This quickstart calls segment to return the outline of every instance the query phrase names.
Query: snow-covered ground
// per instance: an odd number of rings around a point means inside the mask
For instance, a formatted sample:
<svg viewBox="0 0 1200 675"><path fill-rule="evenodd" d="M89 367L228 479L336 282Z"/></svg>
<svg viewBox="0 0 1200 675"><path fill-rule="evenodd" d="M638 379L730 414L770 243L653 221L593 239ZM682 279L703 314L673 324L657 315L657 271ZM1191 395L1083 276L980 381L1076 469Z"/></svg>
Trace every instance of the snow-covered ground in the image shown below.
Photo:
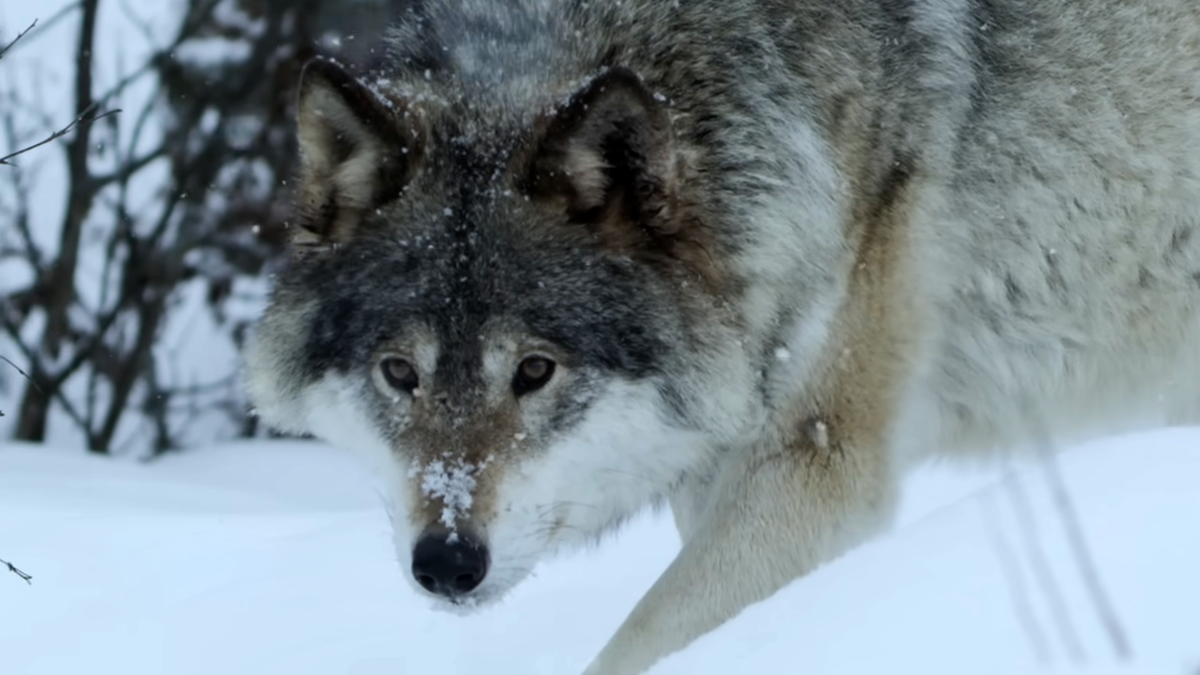
<svg viewBox="0 0 1200 675"><path fill-rule="evenodd" d="M466 618L433 611L409 589L394 561L383 506L375 486L350 457L318 444L275 442L229 445L185 452L148 465L87 457L76 451L0 443L0 555L34 576L32 586L7 573L0 576L0 672L5 675L372 674L423 673L578 674L678 549L667 513L641 519L603 547L557 558L501 605ZM1194 675L1200 668L1200 429L1169 429L1080 446L1063 454L1060 465L1107 602L1130 646L1134 667L1121 668L1072 552L1060 510L1053 505L1052 474L1030 465L1006 480L992 474L937 468L921 470L909 482L909 495L896 530L795 583L654 669L656 675L719 673L971 673L1030 673L1042 665L1066 672L1128 672Z"/></svg>

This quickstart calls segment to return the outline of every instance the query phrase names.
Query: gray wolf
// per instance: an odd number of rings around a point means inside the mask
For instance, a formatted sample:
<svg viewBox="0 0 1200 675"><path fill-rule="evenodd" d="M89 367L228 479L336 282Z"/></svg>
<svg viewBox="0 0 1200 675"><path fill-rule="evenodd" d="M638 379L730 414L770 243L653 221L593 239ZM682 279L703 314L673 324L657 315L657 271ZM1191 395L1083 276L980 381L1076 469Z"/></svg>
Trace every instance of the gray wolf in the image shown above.
<svg viewBox="0 0 1200 675"><path fill-rule="evenodd" d="M683 548L588 669L592 675L634 674L889 525L903 471L928 457L993 457L1023 445L1031 413L1063 441L1153 424L1200 422L1200 5L1193 0L699 0L547 1L429 0L398 21L381 71L360 77L327 60L308 65L298 95L299 176L292 256L246 355L249 392L264 421L362 452L386 473L398 556L418 591L461 610L499 599L554 550L593 540L648 505L669 501Z"/></svg>

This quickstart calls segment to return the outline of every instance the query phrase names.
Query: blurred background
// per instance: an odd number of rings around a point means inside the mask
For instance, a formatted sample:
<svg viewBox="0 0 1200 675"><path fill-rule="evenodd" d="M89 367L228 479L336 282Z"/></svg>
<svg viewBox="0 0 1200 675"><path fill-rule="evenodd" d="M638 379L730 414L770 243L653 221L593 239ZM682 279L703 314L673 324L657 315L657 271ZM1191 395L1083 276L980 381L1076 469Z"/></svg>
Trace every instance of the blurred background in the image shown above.
<svg viewBox="0 0 1200 675"><path fill-rule="evenodd" d="M0 437L85 448L95 453L151 456L179 448L265 434L246 406L239 379L239 347L263 305L270 275L282 252L295 147L292 134L294 88L303 62L320 53L367 68L380 56L373 51L387 25L412 0L49 0L37 3L5 2L0 16L0 158L52 139L0 164Z"/></svg>

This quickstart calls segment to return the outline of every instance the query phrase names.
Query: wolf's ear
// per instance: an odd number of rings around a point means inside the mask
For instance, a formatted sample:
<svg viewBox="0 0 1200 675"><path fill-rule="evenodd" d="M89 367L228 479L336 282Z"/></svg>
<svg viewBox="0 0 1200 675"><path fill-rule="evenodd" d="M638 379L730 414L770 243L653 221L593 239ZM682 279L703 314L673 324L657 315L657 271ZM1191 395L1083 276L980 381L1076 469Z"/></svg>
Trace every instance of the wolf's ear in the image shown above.
<svg viewBox="0 0 1200 675"><path fill-rule="evenodd" d="M675 234L671 209L674 187L674 152L669 114L665 103L649 91L635 73L623 67L612 67L589 82L572 96L567 104L552 113L530 171L529 190L536 197L559 200L572 221L596 226L602 235L613 237L622 248Z"/></svg>
<svg viewBox="0 0 1200 675"><path fill-rule="evenodd" d="M313 60L306 65L300 79L297 123L301 160L300 184L301 220L293 240L299 249L320 248L345 241L353 237L364 213L395 197L411 177L422 147L423 134L415 111L393 101L386 102L337 65L327 60Z"/></svg>

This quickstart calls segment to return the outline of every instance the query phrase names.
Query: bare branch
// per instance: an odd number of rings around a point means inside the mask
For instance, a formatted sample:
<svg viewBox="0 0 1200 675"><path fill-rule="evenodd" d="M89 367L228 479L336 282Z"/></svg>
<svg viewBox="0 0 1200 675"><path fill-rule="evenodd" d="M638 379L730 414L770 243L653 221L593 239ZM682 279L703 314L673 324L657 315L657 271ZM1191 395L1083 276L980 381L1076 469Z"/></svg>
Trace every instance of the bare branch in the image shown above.
<svg viewBox="0 0 1200 675"><path fill-rule="evenodd" d="M121 109L115 109L96 115L94 113L98 103L92 103L84 111L67 125L61 129L52 133L49 137L35 144L9 154L0 158L0 165L11 165L10 160L18 156L45 145L65 136L78 126L92 123L96 121L120 113Z"/></svg>
<svg viewBox="0 0 1200 675"><path fill-rule="evenodd" d="M1107 634L1115 655L1120 660L1128 662L1132 657L1132 650L1124 628L1101 579L1073 502L1058 465L1047 427L1041 417L1033 417L1036 446L1048 479L1055 506L1067 534L1067 538L1080 575L1086 587L1099 621Z"/></svg>
<svg viewBox="0 0 1200 675"><path fill-rule="evenodd" d="M11 563L0 558L0 565L6 566L9 571L15 574L28 584L31 585L32 576L26 573Z"/></svg>
<svg viewBox="0 0 1200 675"><path fill-rule="evenodd" d="M1021 483L1019 475L1013 472L1004 480L1003 486L1009 497L1018 521L1019 527L1034 577L1049 605L1055 625L1062 641L1074 662L1078 664L1086 664L1087 658L1054 574L1053 569L1041 544L1036 520L1027 495Z"/></svg>
<svg viewBox="0 0 1200 675"><path fill-rule="evenodd" d="M67 166L66 203L59 235L58 257L50 267L46 285L47 296L42 306L46 317L38 351L55 359L69 330L68 314L76 293L74 280L78 265L84 223L93 205L95 195L88 192L86 183L89 175L90 124L81 124L66 144ZM73 85L73 108L77 118L88 119L93 118L96 105L93 89L93 64L99 0L82 0L80 22L75 51L75 73ZM45 439L48 417L48 398L27 387L21 405L20 417L15 436L23 440L40 441ZM34 368L35 375L40 375L39 370Z"/></svg>
<svg viewBox="0 0 1200 675"><path fill-rule="evenodd" d="M20 170L8 172L6 178L11 182L16 204L16 212L11 220L21 239L24 249L24 258L34 269L36 278L40 278L44 268L41 251L34 238L30 227L29 198L29 187L25 182L25 175ZM9 147L17 147L20 142L15 126L15 118L11 111L6 111L3 118L3 126L6 139Z"/></svg>
<svg viewBox="0 0 1200 675"><path fill-rule="evenodd" d="M72 126L50 135L66 122L38 101L0 90L0 152L6 153L51 135L41 145L65 150L67 174L58 246L42 247L39 228L26 207L34 172L0 169L0 186L17 196L3 206L0 221L12 222L11 234L0 238L0 257L24 254L33 269L22 289L0 300L0 336L14 336L11 355L38 384L26 384L15 435L30 440L44 439L50 410L70 419L97 453L123 445L128 427L142 444L145 425L124 425L131 416L152 422L154 452L166 451L190 425L207 434L210 412L244 415L240 392L214 372L216 383L171 374L172 363L150 348L167 320L180 310L179 284L187 282L206 286L206 304L237 344L243 324L224 315L236 279L260 273L279 242L250 240L247 224L262 222L278 229L280 203L289 192L278 180L294 163L290 139L278 132L290 122L289 107L299 65L317 51L311 12L338 0L306 0L302 5L272 0L261 8L249 0L234 0L255 16L253 25L224 17L216 9L230 0L186 0L172 30L153 32L133 0L66 0L55 30L69 22L78 29L74 52L74 96L69 115L78 117ZM124 19L150 51L96 91L92 71L99 2L124 10ZM216 37L248 48L234 63L190 59L180 46ZM54 19L46 14L20 43L22 50L48 32ZM125 111L99 127L90 124L112 107ZM30 334L33 313L45 318L40 337ZM83 273L100 288L79 294ZM10 66L26 55L14 50L2 65ZM5 164L24 165L17 153L1 158ZM27 118L37 125L33 137L22 128ZM101 135L104 152L91 153Z"/></svg>
<svg viewBox="0 0 1200 675"><path fill-rule="evenodd" d="M982 514L989 535L989 539L1002 571L1007 579L1017 620L1024 630L1039 664L1046 665L1052 660L1047 638L1043 633L1030 601L1030 593L1025 580L1018 557L1014 552L1003 532L992 495L985 495L983 503L989 506Z"/></svg>
<svg viewBox="0 0 1200 675"><path fill-rule="evenodd" d="M48 396L37 383L39 378L26 375L30 378L31 388L45 398L51 398L59 403L63 410L79 428L90 436L92 432L65 392L60 389L50 392ZM17 349L21 351L30 362L34 364L34 374L38 373L40 364L36 352L23 342L18 327L5 317L0 317L0 324L9 335Z"/></svg>
<svg viewBox="0 0 1200 675"><path fill-rule="evenodd" d="M126 307L123 301L99 317L88 340L77 348L71 359L64 364L52 377L50 384L52 389L57 390L81 367L88 362L103 345L109 330Z"/></svg>
<svg viewBox="0 0 1200 675"><path fill-rule="evenodd" d="M8 364L29 381L31 385L41 391L41 387L37 383L32 377L8 358L0 354L0 360L2 360Z"/></svg>
<svg viewBox="0 0 1200 675"><path fill-rule="evenodd" d="M37 19L35 19L32 24L24 30L18 33L16 37L0 50L0 59L2 59L7 52L11 49L27 34L37 25Z"/></svg>
<svg viewBox="0 0 1200 675"><path fill-rule="evenodd" d="M26 47L31 43L39 39L50 31L50 29L74 11L80 8L83 0L77 0L64 6L47 20L43 21L39 19L33 23L39 27L36 32L30 32L32 26L21 34L30 33L21 46ZM14 46L16 39L5 48L5 51Z"/></svg>
<svg viewBox="0 0 1200 675"><path fill-rule="evenodd" d="M1098 619L1110 642L1115 656L1120 660L1128 662L1132 657L1132 648L1119 616L1107 593L1082 527L1080 519L1059 467L1050 429L1045 420L1032 405L1026 403L1021 406L1028 425L1030 436L1046 477L1054 505L1067 536L1067 541L1079 573Z"/></svg>
<svg viewBox="0 0 1200 675"><path fill-rule="evenodd" d="M121 166L110 173L94 176L90 180L91 188L95 191L112 183L123 181L137 173L151 163L167 155L167 146L162 144L137 158L130 158L122 162Z"/></svg>

